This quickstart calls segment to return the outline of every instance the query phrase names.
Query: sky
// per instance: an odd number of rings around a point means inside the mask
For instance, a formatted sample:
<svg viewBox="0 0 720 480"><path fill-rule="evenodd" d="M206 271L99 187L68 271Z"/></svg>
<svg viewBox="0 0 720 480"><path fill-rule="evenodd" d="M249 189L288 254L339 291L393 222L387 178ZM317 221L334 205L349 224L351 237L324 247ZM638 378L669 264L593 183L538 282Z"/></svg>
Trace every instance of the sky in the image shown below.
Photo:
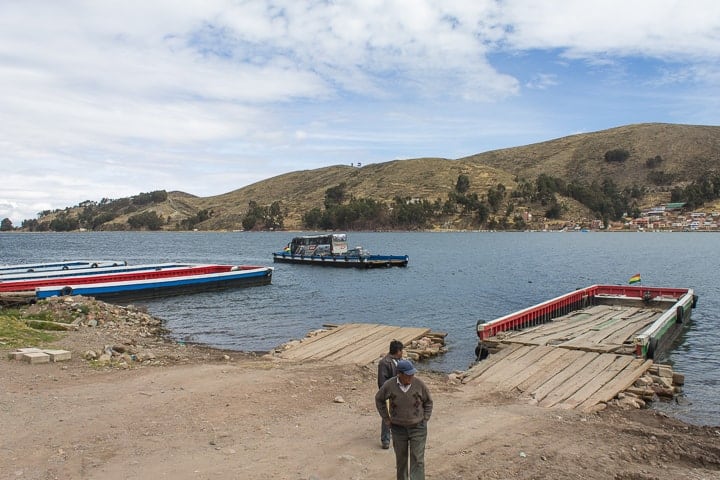
<svg viewBox="0 0 720 480"><path fill-rule="evenodd" d="M280 174L342 164L363 165L417 157L460 158L464 156L636 123L655 122L720 126L720 3L715 0L385 0L233 0L86 0L0 0L0 219L9 218L15 227L42 211L159 190L177 190L203 197L225 193Z"/></svg>

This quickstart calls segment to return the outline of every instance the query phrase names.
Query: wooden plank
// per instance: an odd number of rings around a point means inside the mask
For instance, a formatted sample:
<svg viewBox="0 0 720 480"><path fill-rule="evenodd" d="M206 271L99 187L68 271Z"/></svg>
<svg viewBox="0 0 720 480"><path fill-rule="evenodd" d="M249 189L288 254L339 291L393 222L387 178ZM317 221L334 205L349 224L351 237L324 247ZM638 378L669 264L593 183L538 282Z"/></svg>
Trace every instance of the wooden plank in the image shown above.
<svg viewBox="0 0 720 480"><path fill-rule="evenodd" d="M490 337L487 341L493 343L499 343L503 342L512 343L518 343L537 344L534 338L567 328L566 322L571 323L577 320L575 317L579 318L583 321L589 316L585 309L582 311L576 311L554 319L547 323L543 323L535 326L525 327L517 331L506 331L502 332L502 339L495 340L498 337Z"/></svg>
<svg viewBox="0 0 720 480"><path fill-rule="evenodd" d="M633 306L633 308L629 308L622 312L618 312L607 320L597 325L580 336L592 343L601 343L609 336L619 330L626 328L628 324L632 324L636 321L632 318L639 318L634 314L639 310Z"/></svg>
<svg viewBox="0 0 720 480"><path fill-rule="evenodd" d="M547 343L558 345L574 339L581 336L586 335L594 329L610 320L617 312L612 310L602 312L602 314L591 317L588 321L561 332L548 339Z"/></svg>
<svg viewBox="0 0 720 480"><path fill-rule="evenodd" d="M635 381L643 375L653 363L653 360L633 359L622 372L577 407L586 412L599 403L606 403L635 383Z"/></svg>
<svg viewBox="0 0 720 480"><path fill-rule="evenodd" d="M507 381L503 382L503 387L509 391L515 389L523 392L526 390L519 387L534 380L536 381L539 377L547 375L549 367L558 361L561 356L565 354L569 350L551 347L537 347L550 350L536 362L528 367L511 379L507 379Z"/></svg>
<svg viewBox="0 0 720 480"><path fill-rule="evenodd" d="M571 378L599 355L591 352L583 352L573 362L567 364L558 370L557 374L553 376L547 381L531 392L531 396L538 402L542 402L561 385Z"/></svg>
<svg viewBox="0 0 720 480"><path fill-rule="evenodd" d="M635 319L624 328L614 332L605 339L605 343L613 343L622 344L631 340L637 332L642 330L654 322L661 314L654 311L644 311Z"/></svg>
<svg viewBox="0 0 720 480"><path fill-rule="evenodd" d="M383 355L387 354L389 345L392 340L397 340L401 342L406 346L415 338L419 335L430 330L424 329L402 327L388 329L384 337L368 338L366 343L355 349L353 355L357 357L357 361L353 363L364 364L374 360ZM373 357L368 361L363 360L369 356Z"/></svg>
<svg viewBox="0 0 720 480"><path fill-rule="evenodd" d="M428 335L432 330L428 328L418 327L403 327L396 333L384 339L385 344L380 346L380 350L383 355L387 353L390 342L393 339L401 341L405 347L409 349L409 345L413 340L417 340ZM357 362L365 365L375 361L378 357L376 353L374 356L369 353L364 355L364 357Z"/></svg>
<svg viewBox="0 0 720 480"><path fill-rule="evenodd" d="M592 313L594 314L580 322L575 323L571 325L564 323L558 328L549 329L544 335L536 335L533 339L533 344L546 345L559 344L571 340L577 336L588 331L592 327L604 321L609 316L614 312L606 309L601 311Z"/></svg>
<svg viewBox="0 0 720 480"><path fill-rule="evenodd" d="M340 348L328 353L324 358L330 361L342 361L346 363L354 363L353 358L358 355L358 352L363 351L371 344L374 350L380 355L387 352L389 342L394 338L393 335L403 327L397 327L381 325L376 329L369 331L369 334L360 341L354 343L342 345Z"/></svg>
<svg viewBox="0 0 720 480"><path fill-rule="evenodd" d="M646 324L645 314L635 315L639 309L627 307L628 312L613 318L613 322L606 322L580 335L573 339L561 344L564 348L576 348L591 351L610 352L616 350L623 345L631 334L641 329L643 324ZM628 332L624 336L623 332ZM626 313L630 315L629 318Z"/></svg>
<svg viewBox="0 0 720 480"><path fill-rule="evenodd" d="M599 373L592 376L591 380L587 382L571 396L558 405L560 408L573 409L585 401L614 378L632 362L633 358L628 355L602 355L609 357L614 357L609 366Z"/></svg>
<svg viewBox="0 0 720 480"><path fill-rule="evenodd" d="M484 360L471 367L467 375L463 378L462 383L467 384L476 380L484 374L488 370L495 366L498 363L502 361L517 350L524 347L518 345L510 344L504 346L497 352L490 355Z"/></svg>
<svg viewBox="0 0 720 480"><path fill-rule="evenodd" d="M513 368L506 370L502 378L495 380L499 389L506 391L510 391L514 389L515 385L528 377L535 369L542 359L558 349L557 348L546 346L533 346L528 353L513 363Z"/></svg>
<svg viewBox="0 0 720 480"><path fill-rule="evenodd" d="M367 324L346 324L330 331L328 335L324 335L321 339L307 344L300 343L283 352L283 358L296 359L305 359L326 349L334 343L342 343L349 335L363 330Z"/></svg>
<svg viewBox="0 0 720 480"><path fill-rule="evenodd" d="M572 376L552 391L545 399L540 402L540 405L544 407L552 407L571 396L601 372L607 368L614 360L615 355L587 353L595 357L585 367L579 370Z"/></svg>
<svg viewBox="0 0 720 480"><path fill-rule="evenodd" d="M544 370L538 371L536 375L530 377L515 387L521 392L535 392L542 385L549 381L561 372L566 370L569 366L575 364L586 352L571 350L560 348L553 349L559 354L555 360L550 359L550 363L546 365Z"/></svg>
<svg viewBox="0 0 720 480"><path fill-rule="evenodd" d="M582 314L577 314L570 317L564 316L553 319L552 322L521 330L510 335L507 341L539 345L546 344L546 339L551 338L559 334L563 334L575 326L582 328L587 322L592 323L592 315L587 315L587 311Z"/></svg>
<svg viewBox="0 0 720 480"><path fill-rule="evenodd" d="M350 344L328 355L326 359L332 361L341 361L345 363L367 364L373 361L387 353L390 342L394 339L401 341L405 345L410 341L405 339L410 336L414 339L417 335L426 333L430 329L422 329L391 326L381 326L381 328L366 337L360 342L356 344Z"/></svg>
<svg viewBox="0 0 720 480"><path fill-rule="evenodd" d="M533 347L523 346L515 350L500 361L494 364L482 374L482 375L478 380L484 383L492 382L497 378L502 377L508 370L512 369L512 367L518 360L531 351Z"/></svg>
<svg viewBox="0 0 720 480"><path fill-rule="evenodd" d="M360 324L362 328L354 329L345 329L345 335L327 339L332 340L321 346L325 347L321 350L316 352L307 358L311 360L317 360L326 358L336 352L345 348L349 345L357 345L364 341L366 338L370 337L377 332L387 328L383 325L365 324Z"/></svg>
<svg viewBox="0 0 720 480"><path fill-rule="evenodd" d="M352 363L367 364L376 360L386 353L391 340L396 339L407 345L413 340L428 334L431 330L429 328L392 326L376 324L343 324L335 327L328 331L307 339L279 354L283 358L294 360L315 360L326 359L330 361L340 361L344 363Z"/></svg>

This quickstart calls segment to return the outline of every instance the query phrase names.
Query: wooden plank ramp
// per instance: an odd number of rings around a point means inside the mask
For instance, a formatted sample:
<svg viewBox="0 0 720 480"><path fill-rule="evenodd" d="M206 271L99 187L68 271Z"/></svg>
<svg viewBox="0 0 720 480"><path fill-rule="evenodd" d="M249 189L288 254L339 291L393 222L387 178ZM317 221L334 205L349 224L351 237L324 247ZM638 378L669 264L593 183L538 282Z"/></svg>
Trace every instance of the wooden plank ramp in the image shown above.
<svg viewBox="0 0 720 480"><path fill-rule="evenodd" d="M405 346L431 332L430 328L414 327L402 327L374 324L342 324L296 343L279 353L279 357L290 360L325 360L345 364L352 364L367 365L377 360L387 353L389 345L392 340L400 340Z"/></svg>
<svg viewBox="0 0 720 480"><path fill-rule="evenodd" d="M488 345L497 347L499 351L471 368L462 381L470 388L477 387L515 393L542 407L593 410L597 405L608 401L630 386L649 369L653 362L635 358L633 342L634 335L655 321L663 312L658 309L612 305L596 305L561 316L550 322L521 330L505 332L487 340Z"/></svg>
<svg viewBox="0 0 720 480"><path fill-rule="evenodd" d="M652 360L637 359L630 355L581 350L545 345L528 345L510 344L471 368L463 380L467 388L479 388L514 393L528 399L530 403L550 408L578 409L591 412L599 403L607 402L634 383L652 364Z"/></svg>

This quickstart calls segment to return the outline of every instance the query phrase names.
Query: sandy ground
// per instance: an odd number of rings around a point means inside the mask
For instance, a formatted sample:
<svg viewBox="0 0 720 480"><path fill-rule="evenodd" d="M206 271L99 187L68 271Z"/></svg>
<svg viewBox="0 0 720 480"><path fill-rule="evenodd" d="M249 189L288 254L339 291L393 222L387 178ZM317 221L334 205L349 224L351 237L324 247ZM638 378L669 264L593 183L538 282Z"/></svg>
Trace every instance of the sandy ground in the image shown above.
<svg viewBox="0 0 720 480"><path fill-rule="evenodd" d="M118 342L111 332L96 328L68 334L52 347L72 350L74 359L63 363L31 365L6 358L10 349L0 346L0 479L16 479L390 479L395 478L393 450L381 450L379 440L380 420L372 401L376 388L375 366L349 366L320 363L292 363L269 356L258 356L180 345L150 337L135 342L152 349L157 360L149 366L99 366L82 358L86 349ZM695 479L720 479L720 427L690 426L650 410L608 410L591 414L534 407L517 398L503 397L450 383L446 375L421 370L420 374L434 394L435 410L430 425L426 458L428 479L616 479L637 480L674 478Z"/></svg>

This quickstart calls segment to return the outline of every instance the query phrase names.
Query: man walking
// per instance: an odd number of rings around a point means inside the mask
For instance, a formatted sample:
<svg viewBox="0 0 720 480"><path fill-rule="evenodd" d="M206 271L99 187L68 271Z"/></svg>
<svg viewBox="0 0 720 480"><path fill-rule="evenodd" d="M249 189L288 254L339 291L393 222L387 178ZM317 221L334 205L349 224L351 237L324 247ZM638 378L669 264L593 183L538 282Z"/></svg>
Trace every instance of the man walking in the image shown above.
<svg viewBox="0 0 720 480"><path fill-rule="evenodd" d="M389 379L396 376L396 367L398 360L402 359L404 346L402 342L397 340L391 340L389 347L389 353L380 360L378 366L378 388L381 388L384 383ZM388 449L390 445L391 435L391 430L389 425L383 419L381 426L381 444L383 449Z"/></svg>
<svg viewBox="0 0 720 480"><path fill-rule="evenodd" d="M375 396L376 407L384 422L390 425L394 450L396 458L396 470L397 480L425 480L424 463L424 454L427 436L427 424L432 414L433 402L429 391L423 381L414 376L417 371L409 360L399 360L396 367L397 375L384 383ZM389 399L389 411L386 403Z"/></svg>

